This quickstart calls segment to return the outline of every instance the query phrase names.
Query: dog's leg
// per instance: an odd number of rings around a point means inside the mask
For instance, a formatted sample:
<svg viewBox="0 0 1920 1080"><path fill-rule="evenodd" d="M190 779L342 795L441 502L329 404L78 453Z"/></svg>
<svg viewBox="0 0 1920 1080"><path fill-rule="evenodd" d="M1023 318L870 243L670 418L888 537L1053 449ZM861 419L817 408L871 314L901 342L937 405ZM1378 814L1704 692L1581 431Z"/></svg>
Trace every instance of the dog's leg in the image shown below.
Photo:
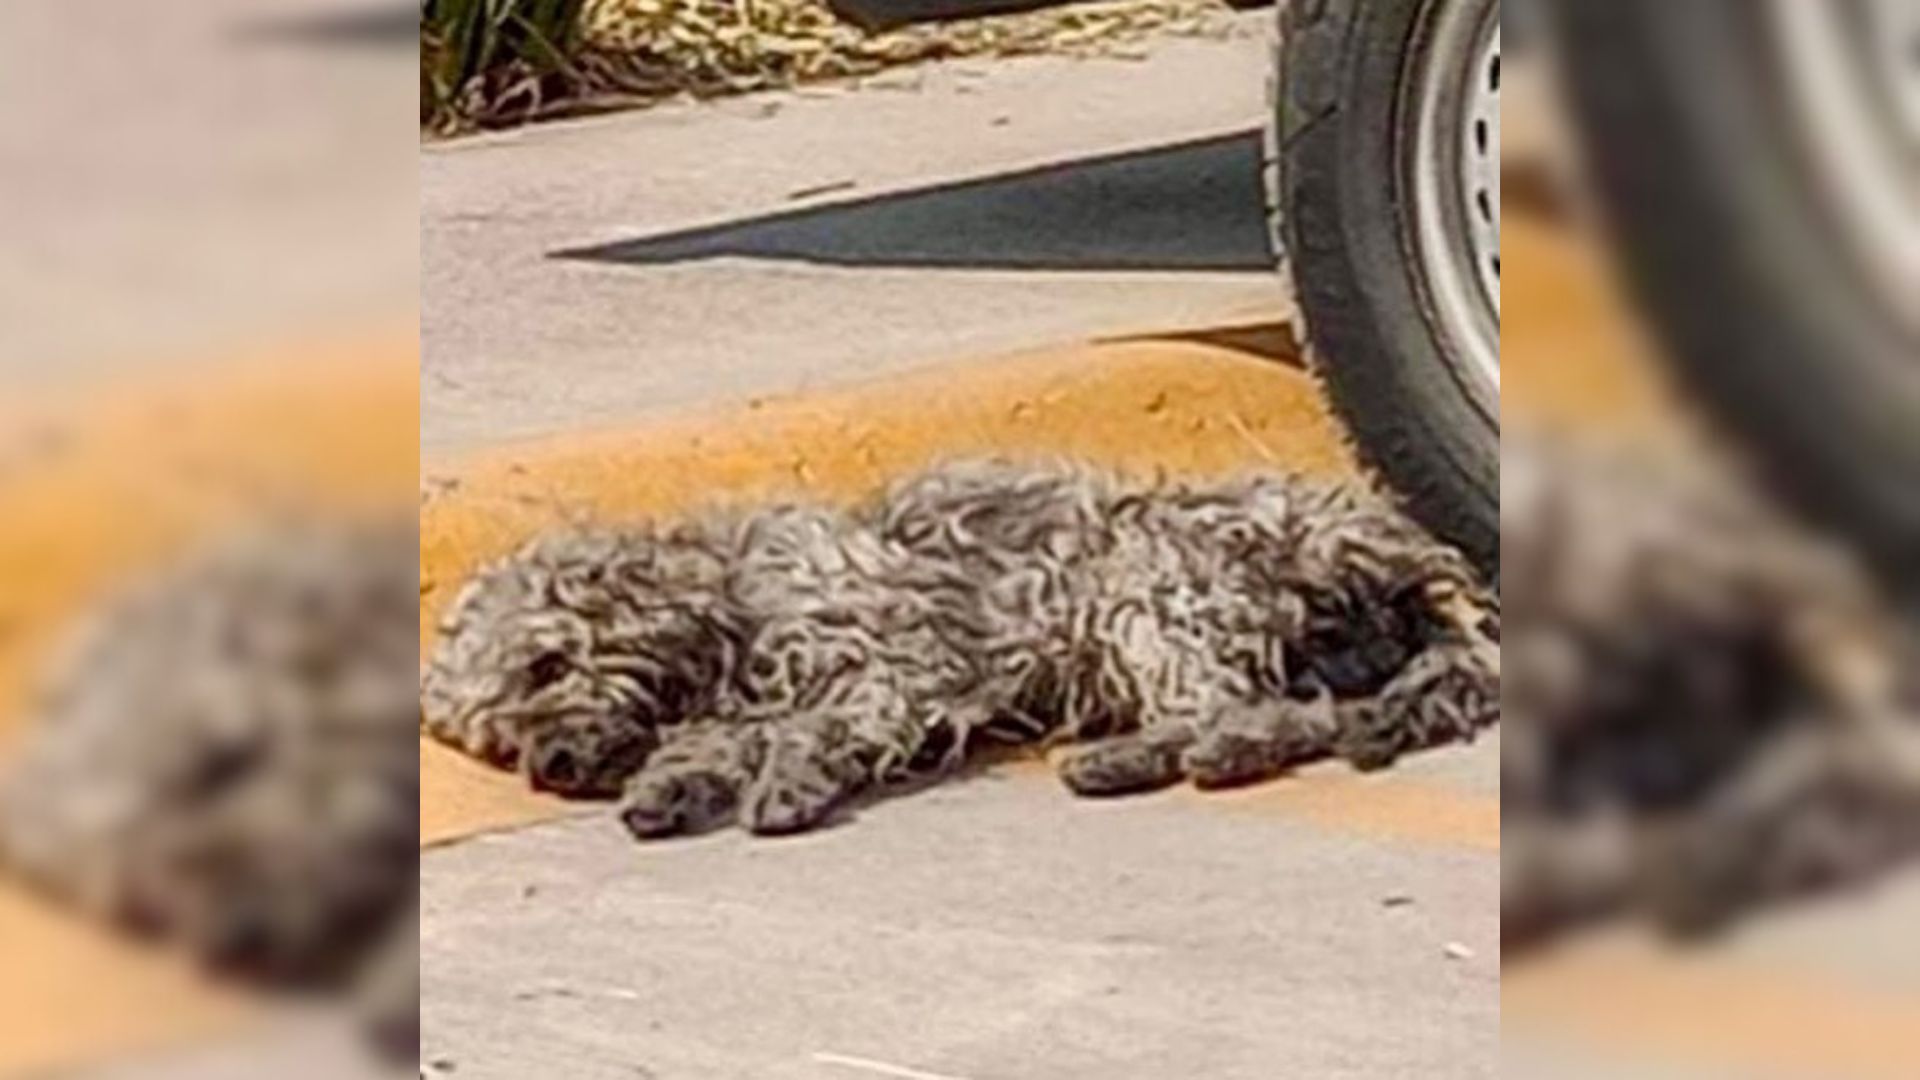
<svg viewBox="0 0 1920 1080"><path fill-rule="evenodd" d="M627 783L620 805L620 818L637 838L647 839L706 831L733 820L738 811L742 794L759 770L766 753L764 734L755 726L715 721L677 731Z"/></svg>
<svg viewBox="0 0 1920 1080"><path fill-rule="evenodd" d="M1185 775L1197 786L1207 788L1237 786L1271 778L1300 763L1324 757L1333 751L1340 728L1331 694L1325 692L1313 700L1304 702L1284 698L1255 705L1236 704L1219 710L1203 724L1196 740L1184 752L1181 763Z"/></svg>
<svg viewBox="0 0 1920 1080"><path fill-rule="evenodd" d="M1634 835L1631 823L1618 813L1599 812L1576 818L1552 819L1523 812L1503 819L1501 858L1501 914L1503 947L1515 951L1536 947L1574 926L1613 914L1629 902L1634 876Z"/></svg>
<svg viewBox="0 0 1920 1080"><path fill-rule="evenodd" d="M1749 907L1804 891L1865 879L1916 850L1915 817L1920 801L1910 773L1903 775L1900 747L1828 727L1781 736L1697 811L1675 827L1649 828L1640 898L1671 932L1698 933L1715 929Z"/></svg>
<svg viewBox="0 0 1920 1080"><path fill-rule="evenodd" d="M1385 768L1407 752L1473 738L1479 730L1498 720L1500 705L1500 674L1497 643L1446 641L1427 646L1373 697L1341 704L1338 753L1361 770Z"/></svg>

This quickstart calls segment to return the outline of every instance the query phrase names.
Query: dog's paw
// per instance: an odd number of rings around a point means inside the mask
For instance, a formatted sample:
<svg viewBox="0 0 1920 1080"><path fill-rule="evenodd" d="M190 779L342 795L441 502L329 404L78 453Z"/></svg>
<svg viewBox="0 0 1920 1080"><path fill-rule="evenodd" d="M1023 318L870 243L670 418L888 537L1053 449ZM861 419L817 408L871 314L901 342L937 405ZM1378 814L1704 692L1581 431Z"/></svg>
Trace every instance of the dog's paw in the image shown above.
<svg viewBox="0 0 1920 1080"><path fill-rule="evenodd" d="M638 839L653 839L708 831L732 820L738 807L739 794L730 779L719 772L690 770L640 772L627 786L620 805L620 818L631 833Z"/></svg>
<svg viewBox="0 0 1920 1080"><path fill-rule="evenodd" d="M1057 774L1069 789L1082 796L1112 796L1152 791L1178 782L1184 776L1180 749L1135 736L1122 736L1063 752L1056 763Z"/></svg>

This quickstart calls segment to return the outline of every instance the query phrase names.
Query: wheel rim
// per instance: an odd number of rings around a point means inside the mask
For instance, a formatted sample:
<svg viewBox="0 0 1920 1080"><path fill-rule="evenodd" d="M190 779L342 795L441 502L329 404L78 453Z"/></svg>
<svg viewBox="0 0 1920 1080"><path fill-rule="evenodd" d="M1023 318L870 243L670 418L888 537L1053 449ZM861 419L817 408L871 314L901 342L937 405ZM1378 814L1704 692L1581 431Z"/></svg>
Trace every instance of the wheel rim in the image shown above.
<svg viewBox="0 0 1920 1080"><path fill-rule="evenodd" d="M1412 139L1403 141L1400 173L1411 197L1410 231L1425 297L1445 347L1483 407L1497 414L1499 393L1500 215L1499 127L1500 53L1499 3L1495 0L1440 0L1430 5L1421 48L1416 49L1406 114L1412 120Z"/></svg>
<svg viewBox="0 0 1920 1080"><path fill-rule="evenodd" d="M1920 181L1920 5L1907 0L1843 0L1831 3L1776 0L1771 5L1772 46L1786 75L1783 81L1809 164L1832 208L1848 251L1871 286L1910 333L1920 332Z"/></svg>

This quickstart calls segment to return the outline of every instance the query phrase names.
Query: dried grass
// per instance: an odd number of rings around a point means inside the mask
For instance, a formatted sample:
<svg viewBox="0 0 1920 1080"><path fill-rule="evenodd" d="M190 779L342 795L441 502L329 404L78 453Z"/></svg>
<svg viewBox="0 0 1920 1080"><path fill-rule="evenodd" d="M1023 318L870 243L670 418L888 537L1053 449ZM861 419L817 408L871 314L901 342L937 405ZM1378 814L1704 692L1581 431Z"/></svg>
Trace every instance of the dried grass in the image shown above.
<svg viewBox="0 0 1920 1080"><path fill-rule="evenodd" d="M1225 0L1103 0L1025 13L934 23L872 33L840 18L821 0L586 0L578 28L578 46L563 66L543 57L508 59L492 70L474 72L422 120L444 134L472 126L500 126L558 114L650 104L681 97L704 98L871 75L906 64L971 57L1006 57L1041 54L1138 58L1148 36L1227 37L1236 31Z"/></svg>

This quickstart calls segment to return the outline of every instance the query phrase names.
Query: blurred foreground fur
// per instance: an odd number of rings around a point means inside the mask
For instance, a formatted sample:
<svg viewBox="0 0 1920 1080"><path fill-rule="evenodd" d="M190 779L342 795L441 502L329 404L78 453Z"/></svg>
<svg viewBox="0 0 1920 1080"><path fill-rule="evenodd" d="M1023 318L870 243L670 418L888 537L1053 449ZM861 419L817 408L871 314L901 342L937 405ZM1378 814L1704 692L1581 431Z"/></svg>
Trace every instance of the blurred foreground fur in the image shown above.
<svg viewBox="0 0 1920 1080"><path fill-rule="evenodd" d="M1770 899L1864 879L1920 851L1920 648L1850 562L1790 526L1726 474L1687 463L1508 437L1502 461L1502 575L1514 627L1504 646L1507 671L1503 752L1503 933L1510 945L1525 946L1581 921L1628 912L1644 913L1675 932L1704 931Z"/></svg>
<svg viewBox="0 0 1920 1080"><path fill-rule="evenodd" d="M182 944L209 965L279 986L360 988L381 1041L410 1061L418 942L405 918L417 888L417 547L411 523L271 527L219 545L109 604L79 637L37 708L27 739L0 779L0 862L66 902L144 933Z"/></svg>
<svg viewBox="0 0 1920 1080"><path fill-rule="evenodd" d="M450 606L424 677L424 715L432 735L504 766L516 763L536 787L578 796L621 797L624 823L639 837L698 831L737 820L763 834L808 830L874 787L949 774L986 744L1079 742L1057 761L1063 781L1082 794L1121 794L1189 780L1206 787L1251 782L1333 753L1371 769L1418 748L1471 737L1499 716L1498 608L1462 559L1381 502L1350 490L1274 475L1217 483L1132 484L1084 471L970 462L917 476L850 511L795 505L659 528L608 529L547 536L476 576Z"/></svg>

